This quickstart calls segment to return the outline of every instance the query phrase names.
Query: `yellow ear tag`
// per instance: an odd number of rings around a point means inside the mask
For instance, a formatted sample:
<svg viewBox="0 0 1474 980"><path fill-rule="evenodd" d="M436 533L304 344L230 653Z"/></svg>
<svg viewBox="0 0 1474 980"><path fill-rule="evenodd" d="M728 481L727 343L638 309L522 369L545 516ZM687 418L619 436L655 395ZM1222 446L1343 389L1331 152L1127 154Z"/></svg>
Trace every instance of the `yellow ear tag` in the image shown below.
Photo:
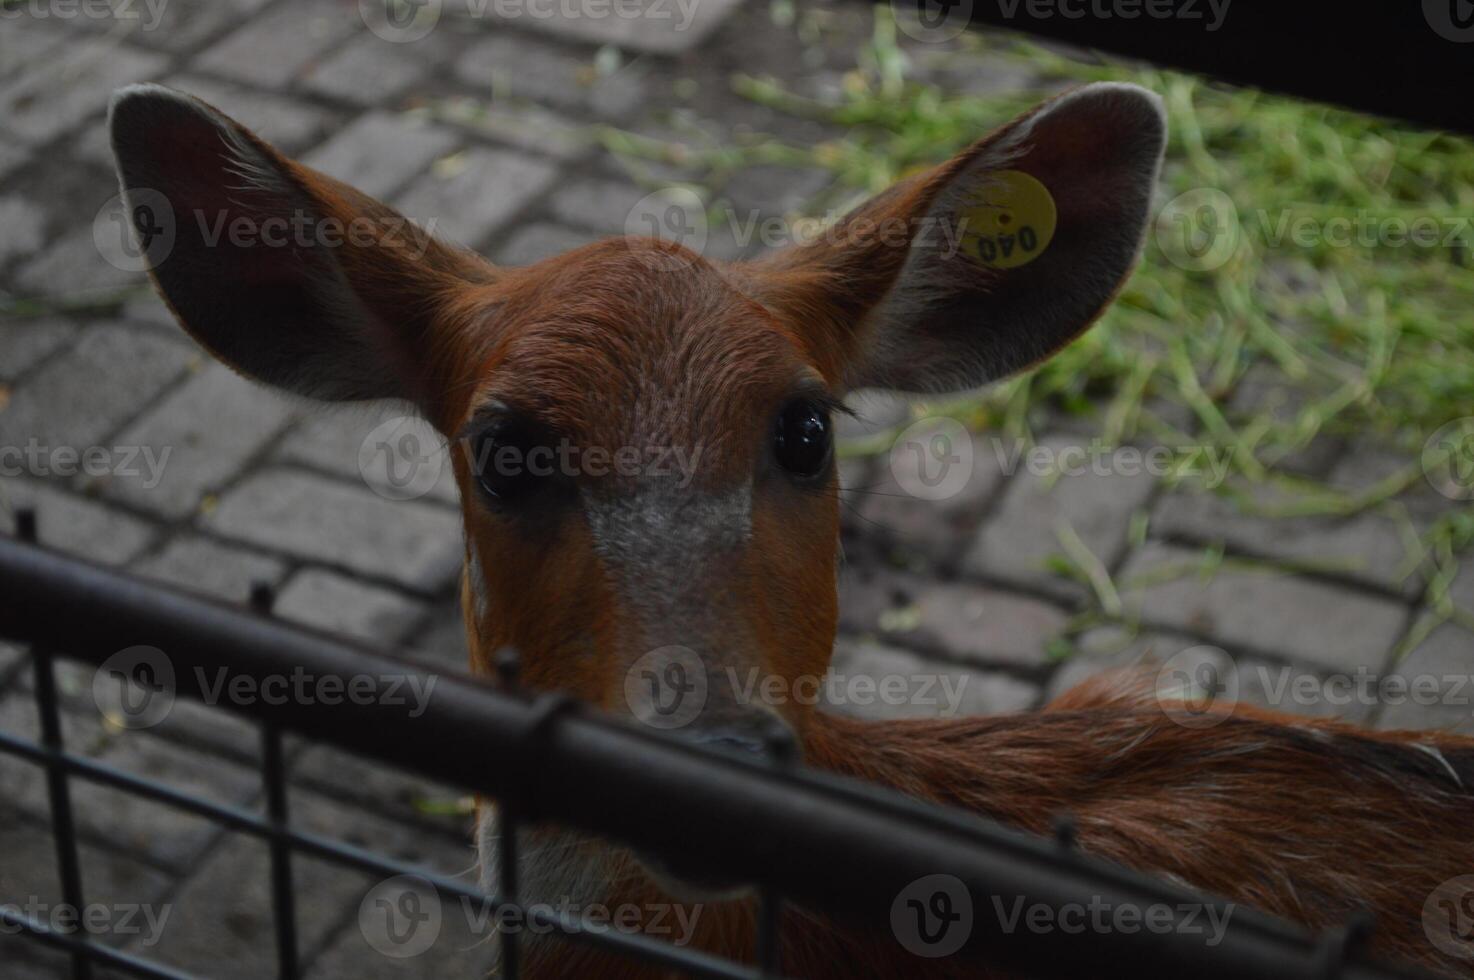
<svg viewBox="0 0 1474 980"><path fill-rule="evenodd" d="M1031 175L1016 170L1006 170L990 175L978 201L964 212L962 251L986 266L1003 269L1019 267L1033 261L1047 248L1055 232L1057 215L1055 202L1043 184Z"/></svg>

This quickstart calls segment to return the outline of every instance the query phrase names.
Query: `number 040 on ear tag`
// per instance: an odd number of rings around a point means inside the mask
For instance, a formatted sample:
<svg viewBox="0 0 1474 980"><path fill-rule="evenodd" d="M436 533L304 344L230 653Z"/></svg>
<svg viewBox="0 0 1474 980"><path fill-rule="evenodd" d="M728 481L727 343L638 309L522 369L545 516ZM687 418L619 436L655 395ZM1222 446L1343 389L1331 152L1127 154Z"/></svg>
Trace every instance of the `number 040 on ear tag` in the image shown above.
<svg viewBox="0 0 1474 980"><path fill-rule="evenodd" d="M1031 175L1016 170L1006 170L990 175L976 202L964 211L961 250L986 266L1005 269L1021 266L1035 259L1047 248L1055 231L1057 214L1054 200L1043 184Z"/></svg>

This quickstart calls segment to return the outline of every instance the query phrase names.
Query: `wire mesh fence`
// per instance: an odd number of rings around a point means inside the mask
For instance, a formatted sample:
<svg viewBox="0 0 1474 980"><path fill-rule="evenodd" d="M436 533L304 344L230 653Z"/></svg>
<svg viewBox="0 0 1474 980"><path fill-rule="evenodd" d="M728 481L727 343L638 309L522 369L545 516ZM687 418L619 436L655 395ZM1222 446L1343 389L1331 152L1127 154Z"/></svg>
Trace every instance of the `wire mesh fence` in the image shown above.
<svg viewBox="0 0 1474 980"><path fill-rule="evenodd" d="M44 768L62 900L73 910L86 905L71 784L82 779L173 807L267 842L278 977L302 975L292 861L300 854L380 876L414 875L445 895L497 916L512 915L557 937L696 977L757 978L783 975L783 908L788 902L875 935L892 935L896 897L922 880L944 874L964 888L974 908L1005 895L1048 909L1093 900L1116 907L1225 908L1228 904L1092 858L1075 849L1067 820L1054 840L1027 836L987 821L802 768L783 758L743 759L606 719L564 697L515 691L515 659L502 657L500 687L467 677L439 676L434 700L412 708L392 697L305 704L286 698L232 704L260 726L262 811L215 802L69 751L64 743L55 670L63 654L96 666L117 652L118 637L141 637L170 650L181 669L172 679L148 678L168 694L205 699L194 668L207 664L232 680L260 681L296 669L343 680L417 672L407 663L285 625L269 616L270 594L257 589L250 609L214 604L52 552L35 544L35 516L22 515L19 538L0 540L0 637L30 645L40 734L36 742L0 730L0 749ZM495 798L499 813L497 886L492 894L356 846L293 828L282 739L289 731ZM1143 976L1361 978L1412 976L1367 963L1356 949L1369 924L1357 920L1320 937L1237 907L1216 943L1191 930L1038 932L974 916L945 965L952 976L970 962L1032 976ZM594 833L714 880L749 882L757 896L755 949L740 963L644 934L598 928L586 918L525 901L519 890L519 829L544 820ZM137 977L185 977L170 966L0 906L5 928L69 953L73 977L88 978L98 966ZM521 972L520 930L498 930L500 975L516 979ZM735 821L745 829L742 835L713 834ZM443 752L455 745L477 745L478 752ZM939 963L917 958L918 974Z"/></svg>

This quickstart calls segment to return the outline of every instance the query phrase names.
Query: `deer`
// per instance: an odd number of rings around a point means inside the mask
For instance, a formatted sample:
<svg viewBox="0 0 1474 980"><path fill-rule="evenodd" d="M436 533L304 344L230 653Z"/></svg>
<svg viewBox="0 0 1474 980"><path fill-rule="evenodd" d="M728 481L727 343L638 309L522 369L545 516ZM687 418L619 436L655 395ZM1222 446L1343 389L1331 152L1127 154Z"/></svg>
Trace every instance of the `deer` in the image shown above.
<svg viewBox="0 0 1474 980"><path fill-rule="evenodd" d="M287 157L210 104L155 84L115 92L108 119L121 191L148 255L150 279L181 325L207 352L253 381L320 403L394 399L410 404L447 440L462 505L465 555L460 594L472 673L494 679L497 650L520 651L520 686L563 694L638 725L654 717L628 695L631 670L654 654L691 657L710 679L702 707L682 728L687 737L725 752L764 753L774 731L786 731L802 764L1042 834L1066 811L1082 851L1320 930L1365 909L1377 917L1370 952L1451 975L1470 976L1469 961L1430 942L1421 919L1426 901L1451 878L1474 871L1474 740L1449 733L1371 730L1237 706L1211 726L1177 724L1140 677L1090 679L1035 713L883 722L861 720L792 699L776 705L746 695L720 669L731 666L785 684L826 674L836 641L840 514L833 421L850 393L866 387L921 394L970 390L1035 366L1082 334L1114 299L1140 256L1166 143L1166 113L1158 96L1128 83L1095 83L1067 91L1008 122L939 165L907 177L837 219L827 232L746 261L718 262L675 240L613 236L522 267L502 267L405 222L391 207ZM532 826L519 873L525 899L669 904L698 911L693 947L749 962L756 929L753 894L739 885L684 881L615 843ZM857 933L815 911L787 907L781 923L783 970L792 976L1000 976L983 965L911 956L890 937ZM521 964L527 976L645 977L652 969L582 947L529 937ZM649 466L608 466L625 449L655 446L701 450L688 480ZM476 838L486 881L495 882L497 807L479 801ZM559 445L584 451L577 466L533 466L530 458ZM220 222L279 233L210 237ZM992 238L946 235L976 217ZM291 226L337 229L338 235L283 236Z"/></svg>

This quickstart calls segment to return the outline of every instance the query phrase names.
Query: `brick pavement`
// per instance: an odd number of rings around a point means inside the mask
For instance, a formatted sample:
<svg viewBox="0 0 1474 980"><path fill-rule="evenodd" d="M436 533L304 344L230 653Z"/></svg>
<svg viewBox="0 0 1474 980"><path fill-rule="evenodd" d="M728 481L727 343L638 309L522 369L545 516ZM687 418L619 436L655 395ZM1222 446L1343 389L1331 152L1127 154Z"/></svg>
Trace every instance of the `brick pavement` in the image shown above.
<svg viewBox="0 0 1474 980"><path fill-rule="evenodd" d="M759 5L709 0L688 29L583 21L474 22L452 14L424 40L393 44L365 30L353 3L324 0L172 0L158 26L23 16L0 25L0 299L25 300L27 314L0 320L0 446L145 447L172 453L161 476L27 474L0 478L0 528L10 530L14 506L37 505L49 544L219 598L240 602L256 580L279 587L279 616L400 650L432 669L458 668L466 657L453 595L460 543L454 489L444 474L416 500L398 500L360 472L359 449L393 406L315 414L212 365L94 239L93 217L115 190L101 133L106 93L128 81L159 80L206 97L291 151L505 262L526 262L622 229L631 205L651 189L592 139L593 126L614 123L647 136L694 128L716 143L760 131L806 140L827 135L826 127L738 99L725 81L733 70L773 74L814 95L835 89L869 28L858 6L827 7L828 40L805 49ZM1033 709L1084 677L1146 656L1233 665L1244 700L1380 726L1474 729L1468 707L1287 698L1284 682L1352 674L1451 677L1474 672L1474 638L1452 623L1425 632L1425 565L1394 516L1276 521L1250 516L1225 497L1170 490L1152 475L1045 476L1008 466L996 443L977 434L969 477L942 501L909 496L884 456L845 461L845 564L836 672L851 676L936 674L962 686L962 713ZM257 977L270 970L270 922L261 849L196 820L95 788L79 789L86 883L93 901L145 901L176 910L159 943L137 952L218 977ZM473 859L457 793L326 749L292 743L294 812L301 825L456 874ZM182 705L157 729L129 733L98 718L84 672L65 674L67 738L74 749L240 806L261 804L251 728L219 713ZM368 947L353 914L369 881L304 861L298 868L303 951L313 976L434 974L484 965L487 947L461 935L417 961L391 961ZM56 894L41 781L31 768L0 757L0 902ZM765 166L734 175L723 191L736 208L784 216L826 192L822 172ZM1411 460L1383 447L1325 440L1284 465L1343 486L1364 486ZM22 652L0 647L0 728L31 734L35 724ZM1030 67L998 56L968 72L948 67L932 80L982 97L1030 83ZM1100 617L1098 586L1061 568L1061 528L1070 528L1119 590L1120 615ZM907 417L893 399L862 392L847 434L861 438ZM0 936L7 976L59 976L58 960ZM1059 452L1085 443L1078 423L1042 420L1040 446ZM1424 524L1453 505L1420 485L1403 496L1407 512ZM1252 378L1236 397L1244 404L1292 396L1274 377ZM847 705L870 717L935 713L935 705ZM1474 574L1466 571L1450 590L1455 601L1474 608ZM1290 576L1277 563L1322 559L1326 566ZM753 250L736 242L712 241L714 254Z"/></svg>

